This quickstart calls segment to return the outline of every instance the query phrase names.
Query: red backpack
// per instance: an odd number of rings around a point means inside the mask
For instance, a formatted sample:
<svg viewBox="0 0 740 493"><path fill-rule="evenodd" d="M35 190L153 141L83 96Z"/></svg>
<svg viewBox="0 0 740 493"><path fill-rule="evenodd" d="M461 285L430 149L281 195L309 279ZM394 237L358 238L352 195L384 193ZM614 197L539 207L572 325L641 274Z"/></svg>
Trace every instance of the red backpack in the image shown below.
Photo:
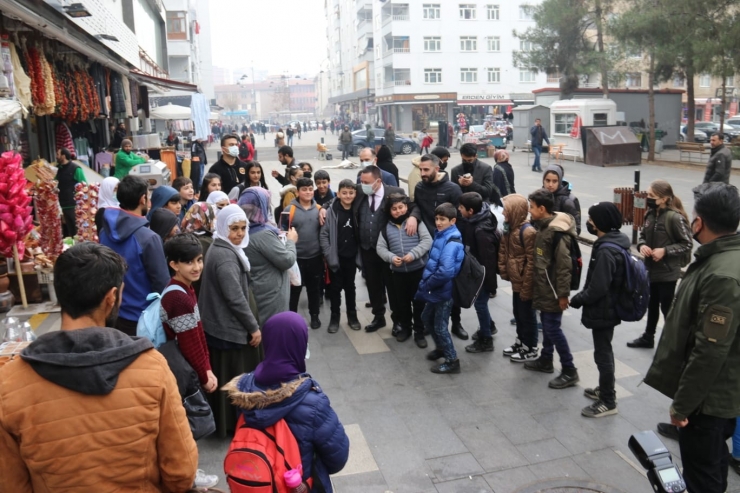
<svg viewBox="0 0 740 493"><path fill-rule="evenodd" d="M288 471L302 466L300 450L293 434L283 418L273 425L263 429L251 428L245 422L243 416L240 416L237 425L237 430L225 458L224 470L231 493L291 493L284 481L284 473ZM310 491L313 483L310 478L304 481Z"/></svg>

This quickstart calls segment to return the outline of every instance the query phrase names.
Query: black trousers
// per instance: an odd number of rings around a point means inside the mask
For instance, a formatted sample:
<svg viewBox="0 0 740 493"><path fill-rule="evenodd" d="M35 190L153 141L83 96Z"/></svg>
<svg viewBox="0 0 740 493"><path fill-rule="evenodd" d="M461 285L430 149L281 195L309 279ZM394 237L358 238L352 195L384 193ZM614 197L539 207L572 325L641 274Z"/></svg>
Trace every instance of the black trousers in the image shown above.
<svg viewBox="0 0 740 493"><path fill-rule="evenodd" d="M722 493L726 491L728 484L728 457L729 453L726 441L734 434L736 423L736 418L722 418L696 413L688 417L688 426L679 429L679 444L683 466L683 475L689 493Z"/></svg>
<svg viewBox="0 0 740 493"><path fill-rule="evenodd" d="M335 272L329 269L330 283L328 287L331 299L331 311L332 315L340 316L341 310L341 293L344 289L346 312L356 312L356 295L355 278L357 269L356 264L355 257L343 257L339 256L339 269Z"/></svg>
<svg viewBox="0 0 740 493"><path fill-rule="evenodd" d="M677 281L672 281L668 282L650 282L650 297L647 315L647 323L645 333L650 336L654 337L659 319L659 309L663 314L664 318L666 317L671 305L675 291Z"/></svg>
<svg viewBox="0 0 740 493"><path fill-rule="evenodd" d="M418 332L423 332L424 328L421 316L425 306L425 302L413 299L416 293L423 274L424 268L409 272L403 272L391 271L391 280L394 291L396 320L403 328L409 328L413 325L414 330Z"/></svg>
<svg viewBox="0 0 740 493"><path fill-rule="evenodd" d="M324 261L322 255L307 259L296 259L300 270L302 282L302 286L291 286L290 291L289 310L297 313L298 304L303 286L305 285L307 292L310 316L319 315L320 307L320 285L323 272Z"/></svg>
<svg viewBox="0 0 740 493"><path fill-rule="evenodd" d="M592 334L594 346L594 361L599 371L599 379L600 397L603 402L610 407L616 405L615 382L615 370L614 355L612 347L612 340L614 331L614 327L601 329L592 329Z"/></svg>
<svg viewBox="0 0 740 493"><path fill-rule="evenodd" d="M365 277L369 299L372 306L372 312L375 317L383 317L386 311L384 303L386 290L391 311L394 311L395 301L392 292L391 271L388 263L384 262L377 254L375 249L366 250L360 247L361 258L366 278Z"/></svg>
<svg viewBox="0 0 740 493"><path fill-rule="evenodd" d="M63 233L64 237L71 237L75 236L77 232L76 219L75 207L61 209L64 220L63 227Z"/></svg>

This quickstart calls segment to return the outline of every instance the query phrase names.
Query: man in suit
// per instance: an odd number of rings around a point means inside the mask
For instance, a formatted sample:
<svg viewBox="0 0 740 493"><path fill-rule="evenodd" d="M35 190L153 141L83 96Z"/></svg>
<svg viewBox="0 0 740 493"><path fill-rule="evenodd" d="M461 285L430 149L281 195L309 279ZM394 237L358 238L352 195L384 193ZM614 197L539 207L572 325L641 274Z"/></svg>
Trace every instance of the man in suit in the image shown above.
<svg viewBox="0 0 740 493"><path fill-rule="evenodd" d="M353 207L357 221L359 233L360 254L366 278L366 284L374 318L372 322L364 328L366 332L373 332L386 326L384 299L387 290L392 313L394 305L394 300L391 290L391 276L390 265L380 258L376 252L377 241L382 229L386 227L388 220L385 208L387 197L393 193L405 194L404 190L398 187L385 185L381 178L381 170L377 166L369 165L362 169L360 175L360 186Z"/></svg>
<svg viewBox="0 0 740 493"><path fill-rule="evenodd" d="M377 156L375 150L369 147L365 147L360 151L359 156L362 168L373 165L373 166L377 166ZM390 173L379 168L381 175L381 179L384 185L395 187L399 185L395 177ZM362 171L360 171L357 176L357 182L359 185Z"/></svg>

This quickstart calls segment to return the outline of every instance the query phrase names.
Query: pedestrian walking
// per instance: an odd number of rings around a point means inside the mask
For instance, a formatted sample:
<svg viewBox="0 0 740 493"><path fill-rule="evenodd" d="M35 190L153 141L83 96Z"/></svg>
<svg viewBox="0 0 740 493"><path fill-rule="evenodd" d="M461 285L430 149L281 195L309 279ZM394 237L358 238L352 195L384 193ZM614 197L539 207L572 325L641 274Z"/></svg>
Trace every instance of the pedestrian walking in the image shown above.
<svg viewBox="0 0 740 493"><path fill-rule="evenodd" d="M546 130L542 127L540 119L535 119L534 126L530 128L531 145L534 155L534 160L532 168L532 171L541 172L540 156L542 152L542 144L544 140L549 147L550 143Z"/></svg>
<svg viewBox="0 0 740 493"><path fill-rule="evenodd" d="M724 136L720 133L713 133L710 138L710 144L711 148L710 155L707 165L704 178L703 183L716 182L722 182L728 185L731 171L732 158L732 154L729 148L724 145Z"/></svg>
<svg viewBox="0 0 740 493"><path fill-rule="evenodd" d="M384 144L388 146L391 151L392 155L395 156L395 144L396 136L392 124L388 124L388 125L384 133Z"/></svg>
<svg viewBox="0 0 740 493"><path fill-rule="evenodd" d="M352 147L353 139L348 125L345 125L342 132L339 137L339 142L342 148L342 160L346 160L350 155Z"/></svg>

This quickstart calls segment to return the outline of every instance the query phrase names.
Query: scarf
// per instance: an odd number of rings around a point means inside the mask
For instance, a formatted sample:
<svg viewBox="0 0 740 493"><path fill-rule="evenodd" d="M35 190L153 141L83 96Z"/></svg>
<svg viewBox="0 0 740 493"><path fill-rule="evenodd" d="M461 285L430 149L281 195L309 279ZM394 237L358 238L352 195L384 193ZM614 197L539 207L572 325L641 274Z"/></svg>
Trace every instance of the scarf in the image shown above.
<svg viewBox="0 0 740 493"><path fill-rule="evenodd" d="M222 191L212 191L208 196L206 200L207 203L212 205L217 206L218 202L226 200L228 201L229 199L228 195Z"/></svg>
<svg viewBox="0 0 740 493"><path fill-rule="evenodd" d="M234 249L246 270L250 271L251 267L248 259L244 251L247 247L249 243L249 228L247 218L245 213L238 205L231 204L219 211L217 215L216 227L216 231L214 235L214 239L220 239ZM247 225L247 233L242 241L239 245L235 245L228 239L229 233L229 226L240 221L244 221Z"/></svg>
<svg viewBox="0 0 740 493"><path fill-rule="evenodd" d="M303 317L293 312L283 312L270 317L265 323L262 330L262 342L264 350L264 360L255 368L254 375L257 384L264 387L271 387L286 383L306 372L306 365L305 360L308 343L308 331L306 323Z"/></svg>
<svg viewBox="0 0 740 493"><path fill-rule="evenodd" d="M117 199L115 190L119 183L119 179L114 177L107 177L101 183L98 201L97 209L106 208L119 208L119 203Z"/></svg>
<svg viewBox="0 0 740 493"><path fill-rule="evenodd" d="M182 232L192 233L199 235L207 234L212 235L215 230L216 209L215 205L204 202L199 202L192 205L186 213L181 225Z"/></svg>
<svg viewBox="0 0 740 493"><path fill-rule="evenodd" d="M271 224L270 217L270 192L260 187L250 187L245 190L239 199L238 204L246 213L249 223L250 234L255 234L266 229L274 232L278 234L279 230Z"/></svg>

